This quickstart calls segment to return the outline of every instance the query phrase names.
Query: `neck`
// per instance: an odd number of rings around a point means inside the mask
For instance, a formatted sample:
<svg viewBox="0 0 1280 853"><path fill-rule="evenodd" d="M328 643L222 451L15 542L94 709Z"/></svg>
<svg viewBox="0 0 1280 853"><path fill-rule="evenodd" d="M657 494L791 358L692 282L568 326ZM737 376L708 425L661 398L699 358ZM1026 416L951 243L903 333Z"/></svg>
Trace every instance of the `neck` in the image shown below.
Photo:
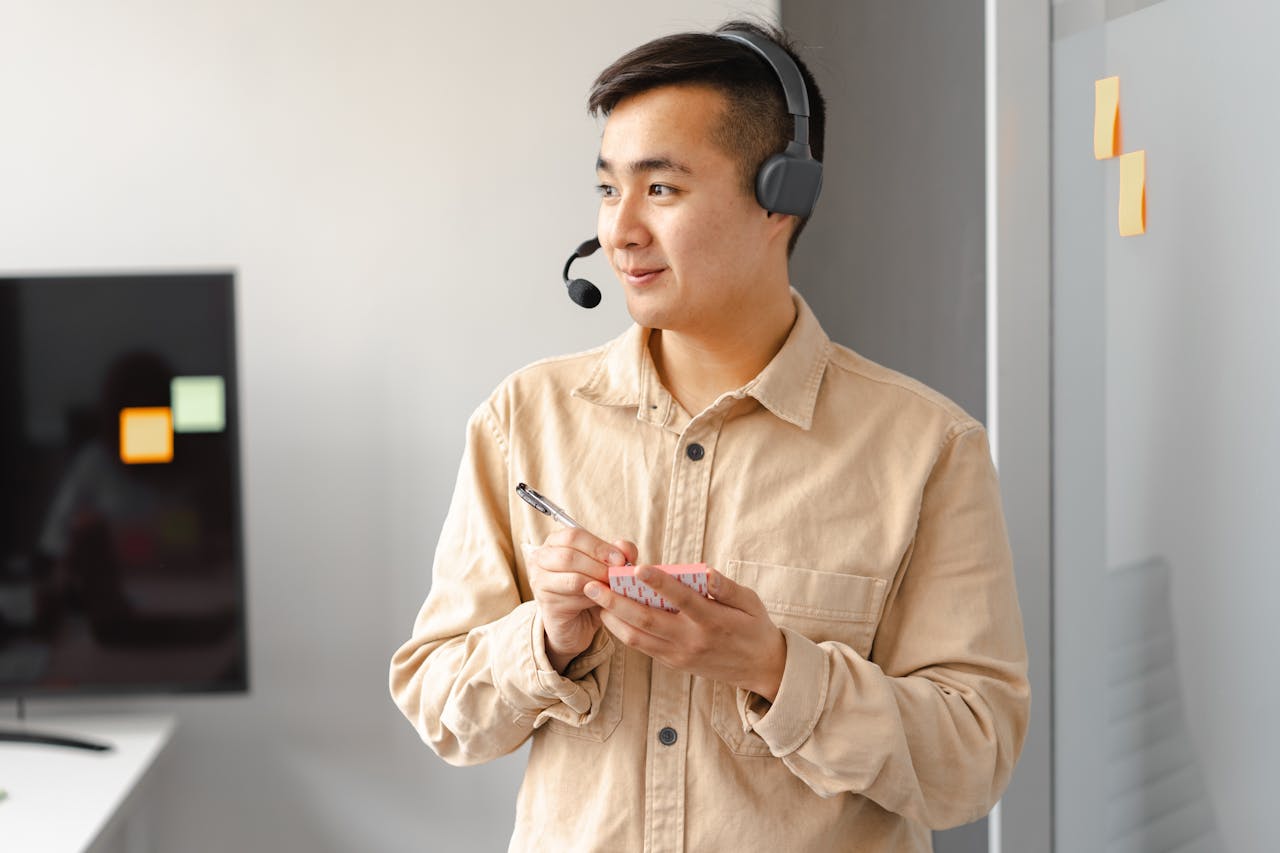
<svg viewBox="0 0 1280 853"><path fill-rule="evenodd" d="M784 345L798 314L787 288L776 298L750 312L737 312L734 322L715 329L687 331L653 329L649 339L649 348L662 383L688 413L696 416L723 394L741 387L759 374Z"/></svg>

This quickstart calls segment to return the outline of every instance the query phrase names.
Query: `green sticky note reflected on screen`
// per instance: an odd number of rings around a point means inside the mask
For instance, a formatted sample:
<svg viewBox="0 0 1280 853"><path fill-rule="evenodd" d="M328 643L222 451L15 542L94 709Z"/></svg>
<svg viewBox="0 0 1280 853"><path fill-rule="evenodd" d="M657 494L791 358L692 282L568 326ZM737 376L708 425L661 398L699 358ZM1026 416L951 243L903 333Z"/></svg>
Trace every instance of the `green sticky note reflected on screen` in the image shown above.
<svg viewBox="0 0 1280 853"><path fill-rule="evenodd" d="M171 406L173 414L173 428L175 433L222 432L225 428L225 380L219 376L179 376L171 381Z"/></svg>

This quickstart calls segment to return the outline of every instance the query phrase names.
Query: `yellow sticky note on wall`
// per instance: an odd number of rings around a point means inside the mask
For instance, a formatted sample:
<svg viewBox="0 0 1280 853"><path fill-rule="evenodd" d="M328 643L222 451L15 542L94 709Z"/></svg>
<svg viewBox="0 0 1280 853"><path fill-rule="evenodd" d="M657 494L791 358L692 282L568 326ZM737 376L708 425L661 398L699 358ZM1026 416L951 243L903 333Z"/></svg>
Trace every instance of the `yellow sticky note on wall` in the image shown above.
<svg viewBox="0 0 1280 853"><path fill-rule="evenodd" d="M1119 229L1122 236L1144 235L1146 226L1145 157L1145 149L1120 155L1120 180Z"/></svg>
<svg viewBox="0 0 1280 853"><path fill-rule="evenodd" d="M1117 156L1121 149L1121 128L1119 108L1119 76L1115 76L1095 81L1095 102L1094 153L1095 159L1107 159Z"/></svg>

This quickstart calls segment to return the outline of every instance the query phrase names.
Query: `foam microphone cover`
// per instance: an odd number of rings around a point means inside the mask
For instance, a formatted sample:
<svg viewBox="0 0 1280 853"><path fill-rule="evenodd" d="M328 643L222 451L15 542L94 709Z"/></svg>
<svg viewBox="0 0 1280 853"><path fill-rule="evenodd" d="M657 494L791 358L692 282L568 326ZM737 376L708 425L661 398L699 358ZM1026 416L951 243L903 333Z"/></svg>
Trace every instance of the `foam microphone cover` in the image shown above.
<svg viewBox="0 0 1280 853"><path fill-rule="evenodd" d="M601 302L601 292L595 285L584 279L579 278L571 281L568 286L569 295L574 302L585 308L594 308Z"/></svg>

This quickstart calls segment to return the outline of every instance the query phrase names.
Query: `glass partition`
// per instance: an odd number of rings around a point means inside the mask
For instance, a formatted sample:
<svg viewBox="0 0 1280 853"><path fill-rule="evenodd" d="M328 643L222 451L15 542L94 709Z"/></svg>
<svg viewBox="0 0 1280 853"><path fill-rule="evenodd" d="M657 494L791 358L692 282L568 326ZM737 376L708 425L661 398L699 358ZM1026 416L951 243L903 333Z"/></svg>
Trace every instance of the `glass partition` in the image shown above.
<svg viewBox="0 0 1280 853"><path fill-rule="evenodd" d="M1062 851L1266 851L1280 849L1280 833L1270 826L1280 754L1276 613L1280 595L1280 338L1274 332L1280 312L1280 164L1273 152L1280 130L1280 62L1274 60L1280 5L1263 2L1068 0L1053 7L1053 415L1055 849ZM1118 76L1118 107L1098 102L1097 80ZM1121 237L1122 216L1141 223L1141 211L1125 204L1145 205L1145 233ZM1145 152L1145 179L1110 151L1094 151L1097 144L1120 155Z"/></svg>

